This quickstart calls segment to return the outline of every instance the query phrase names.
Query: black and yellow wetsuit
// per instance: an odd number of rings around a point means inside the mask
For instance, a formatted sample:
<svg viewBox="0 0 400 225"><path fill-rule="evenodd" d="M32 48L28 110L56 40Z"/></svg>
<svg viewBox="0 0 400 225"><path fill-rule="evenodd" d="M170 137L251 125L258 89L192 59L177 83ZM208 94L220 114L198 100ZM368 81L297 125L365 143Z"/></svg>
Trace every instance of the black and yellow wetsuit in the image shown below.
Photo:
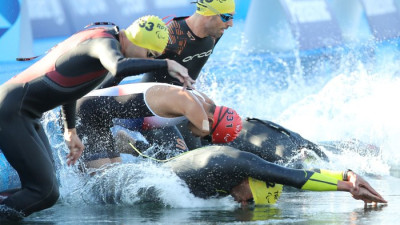
<svg viewBox="0 0 400 225"><path fill-rule="evenodd" d="M59 196L58 186L54 166L51 147L40 122L41 117L43 113L56 107L62 105L63 112L68 128L75 128L75 100L81 97L99 85L109 71L112 76L116 77L140 74L148 71L167 68L166 60L152 60L124 58L118 38L118 31L114 28L95 28L79 32L53 48L46 56L10 80L0 86L0 147L6 158L19 174L22 186L20 190L12 194L0 204L0 208L5 206L20 212L26 216L36 211L50 207L56 202ZM0 210L1 215L4 210Z"/></svg>
<svg viewBox="0 0 400 225"><path fill-rule="evenodd" d="M245 178L250 177L269 183L276 183L291 186L299 189L321 191L337 190L337 183L338 179L309 170L295 169L280 166L269 162L251 153L238 150L228 146L208 146L185 153L177 158L166 163L182 180L184 180L193 194L198 197L205 198L216 196L228 196L232 188L240 184Z"/></svg>

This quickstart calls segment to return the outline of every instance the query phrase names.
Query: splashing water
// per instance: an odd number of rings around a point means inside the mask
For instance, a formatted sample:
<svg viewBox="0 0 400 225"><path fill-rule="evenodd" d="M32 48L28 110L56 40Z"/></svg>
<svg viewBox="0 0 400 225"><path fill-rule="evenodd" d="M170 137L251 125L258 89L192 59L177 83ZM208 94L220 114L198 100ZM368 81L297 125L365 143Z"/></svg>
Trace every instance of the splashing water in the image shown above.
<svg viewBox="0 0 400 225"><path fill-rule="evenodd" d="M228 198L221 200L206 200L197 198L192 195L184 182L175 175L169 168L163 167L156 163L145 161L134 163L127 163L114 165L98 173L89 179L83 186L78 188L74 191L65 195L65 200L70 203L79 203L84 202L89 204L94 203L109 203L127 205L134 205L148 203L156 203L162 206L177 208L189 208L208 207L223 206L227 207L232 204L233 200Z"/></svg>
<svg viewBox="0 0 400 225"><path fill-rule="evenodd" d="M218 104L223 104L234 108L243 116L257 117L278 123L314 142L355 139L378 146L380 150L378 155L359 154L353 151L344 149L341 154L326 152L332 162L311 162L310 166L331 169L351 168L365 174L380 175L388 175L392 166L398 168L400 157L398 137L400 133L399 122L400 109L396 105L396 96L400 96L400 80L398 74L400 62L397 43L366 43L361 46L347 46L307 55L297 51L281 54L266 52L253 53L241 49L243 24L236 23L234 27L228 30L215 49L197 82L197 89L206 93ZM93 177L89 177L80 173L78 166L68 167L65 160L68 150L63 140L58 121L59 114L57 109L45 114L42 121L54 149L54 153L61 190L62 199L66 202L73 204L115 203L129 205L151 202L164 206L176 208L207 207L231 207L235 205L231 197L205 200L194 197L184 183L169 170L147 161L117 165Z"/></svg>
<svg viewBox="0 0 400 225"><path fill-rule="evenodd" d="M162 164L151 161L139 160L128 158L124 164L115 164L98 169L95 175L91 176L80 171L80 164L70 167L66 165L66 157L68 150L60 131L61 127L59 121L59 108L45 113L42 119L46 131L49 135L49 140L55 151L54 156L60 184L60 191L63 201L73 205L86 204L91 205L100 203L105 204L134 205L151 203L174 208L205 208L209 207L232 208L235 204L233 198L229 197L221 199L209 199L207 200L195 197L183 181L167 167L162 166Z"/></svg>
<svg viewBox="0 0 400 225"><path fill-rule="evenodd" d="M353 168L363 173L387 175L391 168L398 168L400 157L398 137L400 133L399 121L398 117L400 110L396 103L396 97L400 95L400 78L398 74L400 67L400 55L397 40L388 41L383 43L370 42L348 44L342 47L329 48L325 51L304 53L296 51L286 54L281 54L266 52L244 52L240 47L241 37L233 35L233 39L228 42L221 41L207 64L203 75L198 82L198 89L202 90L218 103L233 107L243 116L258 117L276 122L298 133L304 137L314 142L331 141L345 141L351 139L357 139L380 148L380 155L362 155L356 154L352 151L344 151L337 155L330 155L333 159L335 165L324 165L338 169ZM236 24L228 33L241 33L240 26Z"/></svg>

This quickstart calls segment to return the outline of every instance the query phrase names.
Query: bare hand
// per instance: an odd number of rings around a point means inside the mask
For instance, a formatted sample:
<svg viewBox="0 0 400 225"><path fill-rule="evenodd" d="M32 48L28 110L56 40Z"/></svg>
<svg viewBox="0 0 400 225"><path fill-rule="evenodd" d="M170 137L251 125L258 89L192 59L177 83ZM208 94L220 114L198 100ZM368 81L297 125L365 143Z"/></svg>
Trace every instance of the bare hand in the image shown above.
<svg viewBox="0 0 400 225"><path fill-rule="evenodd" d="M359 188L364 188L373 194L383 199L381 195L373 188L372 188L368 182L359 175L355 173L352 171L348 171L347 174L349 182L351 182L353 185L354 191L356 191L357 192Z"/></svg>
<svg viewBox="0 0 400 225"><path fill-rule="evenodd" d="M70 152L67 156L67 166L74 165L81 155L83 151L84 147L84 146L81 141L76 132L76 129L68 129L64 134L64 138L68 147L70 151Z"/></svg>
<svg viewBox="0 0 400 225"><path fill-rule="evenodd" d="M168 66L168 71L171 76L179 80L183 84L184 90L187 87L194 89L192 85L196 82L189 76L188 71L186 68L175 61L173 60L166 59Z"/></svg>
<svg viewBox="0 0 400 225"><path fill-rule="evenodd" d="M352 188L350 191L354 199L360 200L364 201L365 204L371 203L375 205L378 203L386 203L388 202L379 195L379 194L377 195L371 192L367 189L363 187L361 187L356 190L355 188Z"/></svg>

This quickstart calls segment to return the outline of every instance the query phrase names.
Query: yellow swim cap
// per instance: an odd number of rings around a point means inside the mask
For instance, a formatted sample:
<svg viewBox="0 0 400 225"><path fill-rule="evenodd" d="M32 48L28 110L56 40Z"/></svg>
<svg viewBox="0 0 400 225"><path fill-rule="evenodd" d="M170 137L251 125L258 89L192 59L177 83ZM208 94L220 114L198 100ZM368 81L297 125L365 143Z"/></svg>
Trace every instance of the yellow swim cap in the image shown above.
<svg viewBox="0 0 400 225"><path fill-rule="evenodd" d="M253 195L253 198L256 205L260 205L273 204L278 200L282 192L283 185L280 184L272 183L268 185L264 182L250 177L248 179L250 188Z"/></svg>
<svg viewBox="0 0 400 225"><path fill-rule="evenodd" d="M124 31L128 39L134 44L141 47L152 50L162 53L164 50L167 44L169 36L168 35L168 30L165 24L159 17L151 15L147 15L149 16L144 16L138 19Z"/></svg>
<svg viewBox="0 0 400 225"><path fill-rule="evenodd" d="M197 8L196 13L206 16L211 16L220 14L231 13L235 11L235 1L233 0L198 0L196 6L197 4Z"/></svg>

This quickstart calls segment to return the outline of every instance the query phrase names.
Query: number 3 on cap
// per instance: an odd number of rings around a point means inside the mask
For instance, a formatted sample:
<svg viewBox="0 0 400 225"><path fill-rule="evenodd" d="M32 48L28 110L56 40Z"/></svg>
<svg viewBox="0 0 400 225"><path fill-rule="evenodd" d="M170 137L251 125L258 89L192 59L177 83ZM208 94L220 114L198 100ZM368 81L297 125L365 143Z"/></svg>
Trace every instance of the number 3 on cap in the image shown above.
<svg viewBox="0 0 400 225"><path fill-rule="evenodd" d="M139 26L143 28L143 27L148 31L152 31L154 27L154 23L152 22L150 22L146 23L148 22L144 20L140 21L143 23L139 23ZM146 28L146 24L148 25Z"/></svg>

